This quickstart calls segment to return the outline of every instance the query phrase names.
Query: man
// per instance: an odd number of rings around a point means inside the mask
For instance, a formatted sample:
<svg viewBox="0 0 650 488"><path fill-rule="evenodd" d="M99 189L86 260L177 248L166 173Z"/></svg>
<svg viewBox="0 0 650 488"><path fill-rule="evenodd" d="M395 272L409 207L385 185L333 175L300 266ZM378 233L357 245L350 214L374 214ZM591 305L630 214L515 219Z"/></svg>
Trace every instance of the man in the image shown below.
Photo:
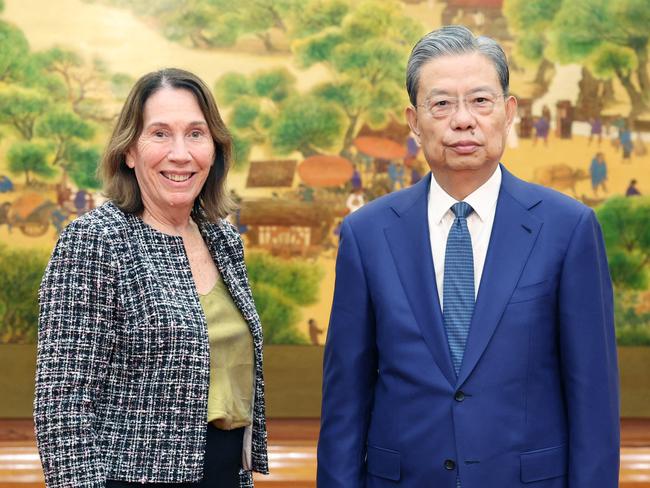
<svg viewBox="0 0 650 488"><path fill-rule="evenodd" d="M465 27L451 26L429 33L414 47L407 66L407 86L412 106L405 110L409 125L419 141L432 173L410 188L376 200L346 218L342 226L335 292L325 353L322 419L318 453L318 488L402 487L417 488L617 488L619 441L618 382L611 283L600 229L592 210L561 194L517 179L498 163L518 104L508 93L508 69L503 51L491 38L476 38Z"/></svg>
<svg viewBox="0 0 650 488"><path fill-rule="evenodd" d="M593 191L595 196L598 196L598 188L602 187L603 192L607 194L606 180L607 182L607 165L604 158L604 154L602 152L598 152L591 161L590 168L590 173Z"/></svg>
<svg viewBox="0 0 650 488"><path fill-rule="evenodd" d="M632 179L629 184L626 190L625 195L627 197L638 196L642 195L641 194L636 185L637 185L637 181L636 179Z"/></svg>

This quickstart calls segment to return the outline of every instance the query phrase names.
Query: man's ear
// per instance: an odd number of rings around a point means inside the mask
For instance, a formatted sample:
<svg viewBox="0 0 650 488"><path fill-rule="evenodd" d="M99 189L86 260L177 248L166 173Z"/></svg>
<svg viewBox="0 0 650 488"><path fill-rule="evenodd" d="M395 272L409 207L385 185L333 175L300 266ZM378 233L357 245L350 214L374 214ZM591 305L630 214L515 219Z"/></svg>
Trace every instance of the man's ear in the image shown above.
<svg viewBox="0 0 650 488"><path fill-rule="evenodd" d="M505 102L506 118L506 134L509 130L513 123L515 117L517 113L517 109L518 105L517 100L514 96L508 96Z"/></svg>
<svg viewBox="0 0 650 488"><path fill-rule="evenodd" d="M417 142L419 144L421 143L420 138L420 131L417 117L417 113L416 109L412 106L408 106L405 110L405 115L409 126L411 130L414 135Z"/></svg>

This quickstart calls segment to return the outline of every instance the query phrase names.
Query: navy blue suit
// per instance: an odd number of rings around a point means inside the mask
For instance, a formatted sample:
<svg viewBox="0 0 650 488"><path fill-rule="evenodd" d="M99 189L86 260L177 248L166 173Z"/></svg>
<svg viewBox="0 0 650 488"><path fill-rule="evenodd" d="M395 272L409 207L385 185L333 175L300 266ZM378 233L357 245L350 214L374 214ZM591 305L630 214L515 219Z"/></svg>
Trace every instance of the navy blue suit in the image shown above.
<svg viewBox="0 0 650 488"><path fill-rule="evenodd" d="M318 488L347 488L374 487L453 488L459 475L464 488L616 488L618 484L619 442L619 398L612 290L601 231L592 210L560 193L519 180L502 167L503 175L492 232L463 361L458 378L453 370L438 297L427 224L427 201L431 174L410 188L376 200L344 219L336 270L336 285L325 354L321 434L318 449Z"/></svg>

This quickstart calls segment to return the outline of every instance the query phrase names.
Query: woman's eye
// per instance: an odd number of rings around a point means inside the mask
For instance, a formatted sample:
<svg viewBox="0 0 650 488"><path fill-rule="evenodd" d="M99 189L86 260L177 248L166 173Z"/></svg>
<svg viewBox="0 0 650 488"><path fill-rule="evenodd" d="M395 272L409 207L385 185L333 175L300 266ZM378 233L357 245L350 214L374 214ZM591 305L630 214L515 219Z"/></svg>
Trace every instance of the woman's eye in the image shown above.
<svg viewBox="0 0 650 488"><path fill-rule="evenodd" d="M165 136L165 135L164 131L156 131L153 133L154 137L161 138Z"/></svg>
<svg viewBox="0 0 650 488"><path fill-rule="evenodd" d="M192 138L198 138L202 136L203 134L202 132L198 130L195 130L190 133L190 134Z"/></svg>

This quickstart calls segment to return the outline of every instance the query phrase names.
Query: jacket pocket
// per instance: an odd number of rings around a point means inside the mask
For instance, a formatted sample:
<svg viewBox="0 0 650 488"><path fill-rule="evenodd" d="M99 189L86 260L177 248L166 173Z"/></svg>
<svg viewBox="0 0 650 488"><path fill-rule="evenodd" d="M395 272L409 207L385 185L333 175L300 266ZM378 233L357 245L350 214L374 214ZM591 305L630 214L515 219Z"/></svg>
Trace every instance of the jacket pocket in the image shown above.
<svg viewBox="0 0 650 488"><path fill-rule="evenodd" d="M520 286L515 289L508 303L514 303L528 301L546 296L550 294L551 287L551 283L548 279L544 281L529 285Z"/></svg>
<svg viewBox="0 0 650 488"><path fill-rule="evenodd" d="M367 451L367 469L368 473L378 477L380 477L396 481L400 479L400 453L396 451L374 446L368 446Z"/></svg>
<svg viewBox="0 0 650 488"><path fill-rule="evenodd" d="M528 483L566 475L568 470L568 451L566 445L561 445L556 447L552 447L531 451L520 454L521 466L521 482Z"/></svg>

